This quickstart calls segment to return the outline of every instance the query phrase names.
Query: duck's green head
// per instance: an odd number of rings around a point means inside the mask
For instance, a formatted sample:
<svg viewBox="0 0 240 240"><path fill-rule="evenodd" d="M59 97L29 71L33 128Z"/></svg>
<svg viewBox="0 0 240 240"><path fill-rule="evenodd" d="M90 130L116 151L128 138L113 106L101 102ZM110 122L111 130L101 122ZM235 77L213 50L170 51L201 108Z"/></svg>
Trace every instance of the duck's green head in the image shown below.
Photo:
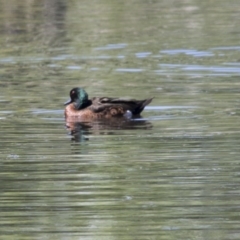
<svg viewBox="0 0 240 240"><path fill-rule="evenodd" d="M74 103L76 109L78 109L78 110L83 108L87 106L89 101L88 99L88 95L84 89L80 88L73 88L70 92L70 100L65 103L64 105L67 105L71 103Z"/></svg>

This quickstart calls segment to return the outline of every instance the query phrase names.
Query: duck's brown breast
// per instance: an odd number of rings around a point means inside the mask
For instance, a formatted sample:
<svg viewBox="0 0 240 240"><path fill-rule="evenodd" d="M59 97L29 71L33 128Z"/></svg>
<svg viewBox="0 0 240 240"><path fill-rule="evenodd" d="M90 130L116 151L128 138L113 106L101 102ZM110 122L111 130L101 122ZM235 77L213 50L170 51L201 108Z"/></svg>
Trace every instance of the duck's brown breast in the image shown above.
<svg viewBox="0 0 240 240"><path fill-rule="evenodd" d="M88 108L80 110L76 110L73 103L68 105L65 108L65 113L64 111L65 117L70 117L87 118L92 118L94 117L94 113Z"/></svg>

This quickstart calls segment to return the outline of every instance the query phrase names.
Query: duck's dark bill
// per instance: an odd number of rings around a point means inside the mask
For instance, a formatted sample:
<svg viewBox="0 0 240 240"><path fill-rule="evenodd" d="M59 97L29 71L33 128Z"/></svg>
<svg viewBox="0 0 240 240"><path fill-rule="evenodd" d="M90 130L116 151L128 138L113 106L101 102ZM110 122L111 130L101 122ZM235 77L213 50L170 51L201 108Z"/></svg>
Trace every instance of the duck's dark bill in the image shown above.
<svg viewBox="0 0 240 240"><path fill-rule="evenodd" d="M68 105L68 104L72 103L71 99L68 100L68 101L64 103L64 105Z"/></svg>

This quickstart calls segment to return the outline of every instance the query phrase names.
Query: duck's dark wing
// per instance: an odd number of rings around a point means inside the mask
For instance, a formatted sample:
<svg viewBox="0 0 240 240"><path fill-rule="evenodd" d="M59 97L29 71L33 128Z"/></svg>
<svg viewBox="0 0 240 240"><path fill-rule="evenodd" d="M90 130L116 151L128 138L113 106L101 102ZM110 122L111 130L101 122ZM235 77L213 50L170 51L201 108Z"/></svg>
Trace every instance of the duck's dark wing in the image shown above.
<svg viewBox="0 0 240 240"><path fill-rule="evenodd" d="M107 109L118 109L125 112L126 111L128 110L132 112L133 115L136 115L141 113L146 105L148 105L152 100L152 98L142 100L130 99L110 98L107 97L97 98L98 97L91 99L92 103L91 108L92 108L94 112L99 112L103 111Z"/></svg>

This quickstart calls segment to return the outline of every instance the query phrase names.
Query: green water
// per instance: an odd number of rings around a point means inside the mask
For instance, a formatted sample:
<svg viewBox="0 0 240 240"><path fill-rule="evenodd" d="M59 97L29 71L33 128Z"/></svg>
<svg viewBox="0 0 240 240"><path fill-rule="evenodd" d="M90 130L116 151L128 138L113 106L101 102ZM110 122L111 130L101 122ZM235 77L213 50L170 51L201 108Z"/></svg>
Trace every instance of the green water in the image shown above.
<svg viewBox="0 0 240 240"><path fill-rule="evenodd" d="M0 122L1 126L0 147L0 239L72 239L164 239L168 240L183 239L240 239L239 197L240 193L239 128L240 84L239 1L175 1L81 1L47 0L43 1L29 0L0 0ZM154 97L153 101L142 113L142 118L135 121L81 124L64 122L63 103L68 99L70 89L77 86L84 87L90 96L127 97L140 99Z"/></svg>

